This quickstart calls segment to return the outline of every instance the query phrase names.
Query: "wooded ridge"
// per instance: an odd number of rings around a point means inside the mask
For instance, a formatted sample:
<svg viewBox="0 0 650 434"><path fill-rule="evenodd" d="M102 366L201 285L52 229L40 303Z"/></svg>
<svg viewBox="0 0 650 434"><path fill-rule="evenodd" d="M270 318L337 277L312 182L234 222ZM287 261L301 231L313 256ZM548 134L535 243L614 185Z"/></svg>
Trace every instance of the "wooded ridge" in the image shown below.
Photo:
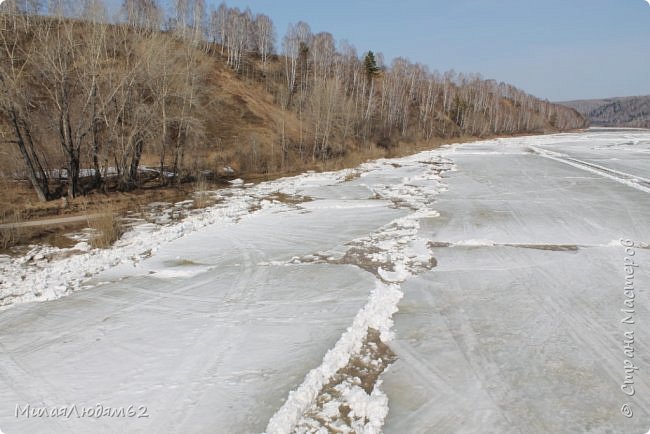
<svg viewBox="0 0 650 434"><path fill-rule="evenodd" d="M558 103L575 109L588 119L593 125L617 127L627 127L650 128L650 96L634 96L630 97L623 97L602 99L569 101Z"/></svg>
<svg viewBox="0 0 650 434"><path fill-rule="evenodd" d="M576 110L541 100L507 84L483 79L478 75L431 72L427 67L399 57L386 66L380 53L358 53L350 43L336 41L331 33L313 33L306 22L291 25L279 42L270 17L222 5L209 11L204 0L173 0L173 12L166 15L156 0L124 0L118 21L109 22L102 0L67 1L9 0L0 5L0 144L3 156L0 171L5 178L28 179L43 202L66 194L70 199L93 190L130 190L146 184L169 185L200 176L232 176L244 174L279 173L300 169L316 162L334 161L396 149L407 143L433 143L436 138L475 137L559 131L585 127L588 123Z"/></svg>

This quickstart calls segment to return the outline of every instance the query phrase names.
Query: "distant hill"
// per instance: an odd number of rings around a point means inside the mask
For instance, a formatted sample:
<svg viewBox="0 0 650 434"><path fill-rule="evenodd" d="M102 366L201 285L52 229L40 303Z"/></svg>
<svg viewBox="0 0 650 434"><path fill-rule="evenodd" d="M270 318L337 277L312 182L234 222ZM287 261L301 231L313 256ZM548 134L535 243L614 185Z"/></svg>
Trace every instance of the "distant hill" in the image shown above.
<svg viewBox="0 0 650 434"><path fill-rule="evenodd" d="M619 97L603 99L567 101L558 103L574 109L589 119L592 125L607 126L624 126L631 127L650 128L650 96L635 96L631 97Z"/></svg>

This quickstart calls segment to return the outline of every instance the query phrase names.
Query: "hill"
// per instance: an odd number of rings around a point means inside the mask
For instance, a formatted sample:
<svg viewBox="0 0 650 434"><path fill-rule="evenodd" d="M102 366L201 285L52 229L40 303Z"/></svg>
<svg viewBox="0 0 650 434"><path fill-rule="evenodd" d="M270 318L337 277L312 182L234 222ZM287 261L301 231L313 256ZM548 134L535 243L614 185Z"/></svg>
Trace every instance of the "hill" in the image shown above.
<svg viewBox="0 0 650 434"><path fill-rule="evenodd" d="M634 96L632 97L621 97L602 99L568 101L558 103L574 109L589 119L591 125L619 127L627 127L650 128L650 96Z"/></svg>
<svg viewBox="0 0 650 434"><path fill-rule="evenodd" d="M6 179L27 179L43 202L66 195L70 199L96 191L127 191L153 185L173 185L200 177L247 177L345 165L368 158L397 154L458 138L552 132L585 127L586 121L574 110L538 99L513 86L472 75L432 72L426 67L398 57L388 66L373 51L359 55L352 45L337 42L328 32L314 34L305 22L290 26L277 51L273 24L267 16L223 5L208 15L198 1L182 2L183 8L167 16L155 1L125 0L121 22L108 24L100 0L96 0L79 9L44 11L20 9L25 2L6 1L0 11L0 138L6 158L0 162L0 171Z"/></svg>

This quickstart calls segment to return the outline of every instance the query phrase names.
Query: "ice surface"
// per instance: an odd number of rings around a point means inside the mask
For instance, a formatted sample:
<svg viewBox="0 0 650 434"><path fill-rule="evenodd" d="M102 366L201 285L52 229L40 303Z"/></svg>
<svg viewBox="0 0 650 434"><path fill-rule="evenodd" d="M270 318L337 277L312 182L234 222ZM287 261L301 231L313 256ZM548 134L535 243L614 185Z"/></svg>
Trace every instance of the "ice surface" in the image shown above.
<svg viewBox="0 0 650 434"><path fill-rule="evenodd" d="M356 418L340 432L426 432L645 432L650 414L650 370L648 284L650 203L643 184L648 177L649 132L620 130L492 140L455 146L398 159L373 161L349 170L304 175L253 185L238 181L230 188L210 193L218 204L175 222L136 225L114 248L98 251L80 242L79 253L36 247L24 258L0 258L0 295L6 307L0 313L0 424L6 433L101 432L213 433L292 432L328 380L357 353L369 328L377 328L398 358L368 394L352 382L336 386L341 398L322 407L323 419L339 415L344 401ZM636 395L628 398L619 390L625 374L622 319L625 249L619 240L633 238L638 263L635 331ZM91 406L147 406L148 418L15 418L16 405L39 407L72 405ZM634 418L626 419L619 411L624 402L633 406ZM296 200L278 201L279 193Z"/></svg>
<svg viewBox="0 0 650 434"><path fill-rule="evenodd" d="M435 207L442 217L422 222L420 236L433 238L438 267L401 285L405 295L394 318L396 338L391 344L399 359L384 376L383 389L389 398L390 408L384 429L386 433L423 432L469 433L484 432L515 433L606 432L645 433L650 413L650 348L642 342L649 338L650 304L648 296L650 253L645 247L650 239L650 203L647 192L609 177L525 151L533 146L609 167L607 159L596 159L595 147L622 147L626 141L648 142L650 133L589 133L501 140L460 146L445 153L458 168L445 179L450 189L438 197ZM619 389L625 377L622 320L625 250L619 239L635 239L638 260L635 341L637 348L634 360L643 366L634 378L636 393L631 399ZM616 151L616 170L634 174L633 166L650 174L650 160L630 151ZM624 403L631 403L635 415L628 420L619 411Z"/></svg>

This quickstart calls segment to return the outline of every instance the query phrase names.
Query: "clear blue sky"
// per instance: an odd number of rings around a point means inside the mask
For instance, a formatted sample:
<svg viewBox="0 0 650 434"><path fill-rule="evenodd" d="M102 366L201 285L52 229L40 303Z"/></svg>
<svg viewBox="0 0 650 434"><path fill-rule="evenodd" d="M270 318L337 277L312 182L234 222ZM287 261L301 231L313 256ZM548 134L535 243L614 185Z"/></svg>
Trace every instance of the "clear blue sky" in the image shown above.
<svg viewBox="0 0 650 434"><path fill-rule="evenodd" d="M650 5L644 0L550 0L542 1L520 0L333 0L321 1L299 0L226 0L229 7L251 8L254 13L266 13L274 21L279 43L289 24L302 20L310 24L313 32L328 31L338 40L345 39L356 47L360 53L370 50L383 53L387 62L398 55L427 65L433 70L481 73L484 77L509 82L537 96L555 101L560 100L650 94ZM220 0L207 0L216 7Z"/></svg>

